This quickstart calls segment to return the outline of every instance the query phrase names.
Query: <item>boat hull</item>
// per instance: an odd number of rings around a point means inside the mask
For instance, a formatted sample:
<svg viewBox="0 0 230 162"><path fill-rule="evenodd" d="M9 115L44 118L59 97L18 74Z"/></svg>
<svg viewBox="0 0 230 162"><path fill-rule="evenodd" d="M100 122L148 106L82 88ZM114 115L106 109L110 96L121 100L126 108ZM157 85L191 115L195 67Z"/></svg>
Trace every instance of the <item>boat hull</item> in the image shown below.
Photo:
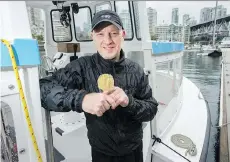
<svg viewBox="0 0 230 162"><path fill-rule="evenodd" d="M220 51L214 50L214 51L209 53L208 56L211 57L218 57L222 56L222 52Z"/></svg>

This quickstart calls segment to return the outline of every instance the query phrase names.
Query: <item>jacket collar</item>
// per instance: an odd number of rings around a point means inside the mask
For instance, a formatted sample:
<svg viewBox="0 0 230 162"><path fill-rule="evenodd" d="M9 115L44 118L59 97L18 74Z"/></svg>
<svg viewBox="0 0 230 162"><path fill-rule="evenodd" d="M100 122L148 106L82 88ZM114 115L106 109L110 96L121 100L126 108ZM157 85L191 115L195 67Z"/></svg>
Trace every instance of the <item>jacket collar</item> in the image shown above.
<svg viewBox="0 0 230 162"><path fill-rule="evenodd" d="M120 59L118 61L105 59L97 52L96 55L96 59L98 64L102 65L104 67L108 67L106 68L112 67L116 68L117 67L123 66L125 63L125 57L124 52L121 48L120 55Z"/></svg>

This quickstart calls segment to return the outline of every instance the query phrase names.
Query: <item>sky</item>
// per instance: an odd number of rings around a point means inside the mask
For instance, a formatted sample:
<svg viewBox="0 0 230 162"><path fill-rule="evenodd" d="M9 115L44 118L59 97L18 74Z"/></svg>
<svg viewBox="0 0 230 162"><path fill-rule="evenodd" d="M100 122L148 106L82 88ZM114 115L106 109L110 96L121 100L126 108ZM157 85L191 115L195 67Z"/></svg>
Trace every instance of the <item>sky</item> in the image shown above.
<svg viewBox="0 0 230 162"><path fill-rule="evenodd" d="M179 24L182 24L183 16L185 14L189 14L191 18L192 17L196 17L195 18L199 24L200 16L200 10L205 7L215 7L216 3L216 1L147 1L147 2L146 6L149 7L156 9L157 13L157 23L159 24L163 24L163 22L169 24L171 23L172 8L176 7L179 8ZM230 1L218 1L218 5L223 5L226 9L227 7L227 14L230 14Z"/></svg>

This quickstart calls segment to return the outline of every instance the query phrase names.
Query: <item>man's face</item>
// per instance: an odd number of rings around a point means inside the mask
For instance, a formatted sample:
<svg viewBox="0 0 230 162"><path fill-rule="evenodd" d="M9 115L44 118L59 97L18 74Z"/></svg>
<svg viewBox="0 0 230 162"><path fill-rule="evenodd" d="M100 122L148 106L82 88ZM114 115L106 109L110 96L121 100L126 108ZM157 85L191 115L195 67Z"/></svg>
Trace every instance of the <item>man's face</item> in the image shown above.
<svg viewBox="0 0 230 162"><path fill-rule="evenodd" d="M119 30L115 25L111 24L108 25L104 27L103 28L103 24L101 28L99 26L99 29L93 30L92 34L92 38L96 46L97 50L101 56L105 59L114 59L118 60L119 58L121 47L121 45L124 40L125 33L124 30Z"/></svg>

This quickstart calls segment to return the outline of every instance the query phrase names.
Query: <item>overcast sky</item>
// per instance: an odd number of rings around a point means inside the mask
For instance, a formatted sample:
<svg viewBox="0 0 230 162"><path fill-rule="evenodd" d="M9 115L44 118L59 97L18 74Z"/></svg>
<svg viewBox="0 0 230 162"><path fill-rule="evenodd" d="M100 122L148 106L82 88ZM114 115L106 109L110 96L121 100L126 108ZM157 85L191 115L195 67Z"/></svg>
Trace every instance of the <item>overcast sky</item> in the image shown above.
<svg viewBox="0 0 230 162"><path fill-rule="evenodd" d="M215 7L216 3L216 1L148 1L147 3L147 7L151 7L157 10L157 20L158 24L162 24L164 20L164 22L169 24L170 23L171 23L172 8L176 7L179 8L179 23L182 24L183 16L185 14L189 14L191 18L192 17L196 17L195 18L199 24L200 16L200 10L205 7ZM230 14L230 1L218 1L218 5L223 5L226 9L227 7L227 14Z"/></svg>

